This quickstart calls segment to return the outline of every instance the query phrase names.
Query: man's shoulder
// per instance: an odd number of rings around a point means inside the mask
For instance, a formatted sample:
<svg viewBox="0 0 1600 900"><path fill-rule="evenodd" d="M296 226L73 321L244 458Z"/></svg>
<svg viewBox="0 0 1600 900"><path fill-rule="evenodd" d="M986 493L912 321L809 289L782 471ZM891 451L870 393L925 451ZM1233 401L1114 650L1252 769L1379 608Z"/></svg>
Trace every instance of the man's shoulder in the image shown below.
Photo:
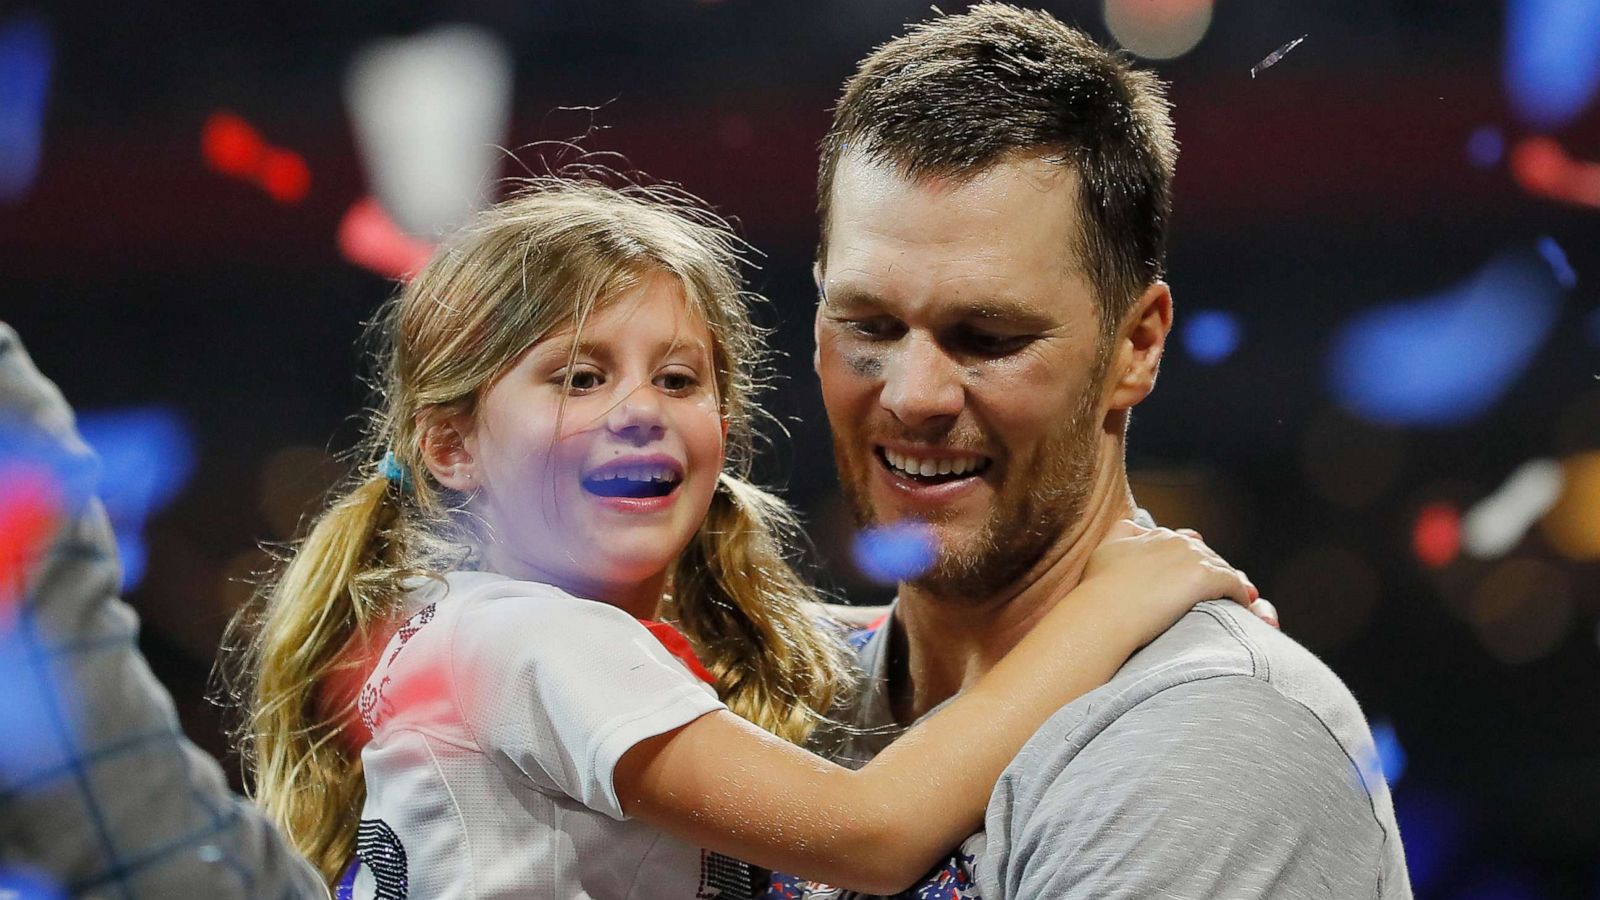
<svg viewBox="0 0 1600 900"><path fill-rule="evenodd" d="M1316 884L1331 868L1343 873L1334 896L1406 896L1404 864L1387 788L1376 769L1374 744L1357 702L1336 675L1310 652L1232 603L1204 603L1129 661L1109 683L1065 707L1034 735L1002 777L989 806L984 864L995 897L1049 895L1038 879L1108 877L1108 884L1183 883L1189 896L1302 896L1298 892L1260 887L1281 876L1285 883ZM1208 860L1233 860L1217 878L1202 878ZM1145 845L1165 847L1162 854L1140 854Z"/></svg>
<svg viewBox="0 0 1600 900"><path fill-rule="evenodd" d="M1343 745L1368 735L1366 723L1358 703L1341 679L1313 653L1284 633L1270 627L1233 602L1215 601L1201 604L1129 660L1108 683L1065 708L1049 725L1063 725L1074 720L1079 728L1094 723L1103 728L1127 715L1137 715L1151 700L1177 688L1198 701L1245 693L1255 705L1299 707L1324 724Z"/></svg>
<svg viewBox="0 0 1600 900"><path fill-rule="evenodd" d="M1379 807L1387 807L1387 791L1374 767L1376 748L1358 702L1335 673L1307 649L1231 602L1203 603L1130 660L1110 682L1063 708L1039 729L1006 772L1005 783L1018 796L1086 790L1099 779L1112 791L1167 793L1171 778L1187 778L1191 792L1200 793L1219 787L1209 782L1249 776L1247 771L1233 772L1219 758L1271 759L1287 778L1320 780L1344 786L1354 782Z"/></svg>

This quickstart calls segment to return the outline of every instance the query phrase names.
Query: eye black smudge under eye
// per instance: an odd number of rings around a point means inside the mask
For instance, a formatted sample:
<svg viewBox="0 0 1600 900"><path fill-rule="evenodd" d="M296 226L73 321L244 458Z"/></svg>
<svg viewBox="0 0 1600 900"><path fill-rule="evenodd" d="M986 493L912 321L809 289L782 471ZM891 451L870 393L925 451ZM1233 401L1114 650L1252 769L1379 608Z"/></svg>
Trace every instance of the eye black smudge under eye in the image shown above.
<svg viewBox="0 0 1600 900"><path fill-rule="evenodd" d="M847 366L855 376L865 378L874 378L880 375L883 369L882 359L866 355L852 355L847 357L845 361Z"/></svg>

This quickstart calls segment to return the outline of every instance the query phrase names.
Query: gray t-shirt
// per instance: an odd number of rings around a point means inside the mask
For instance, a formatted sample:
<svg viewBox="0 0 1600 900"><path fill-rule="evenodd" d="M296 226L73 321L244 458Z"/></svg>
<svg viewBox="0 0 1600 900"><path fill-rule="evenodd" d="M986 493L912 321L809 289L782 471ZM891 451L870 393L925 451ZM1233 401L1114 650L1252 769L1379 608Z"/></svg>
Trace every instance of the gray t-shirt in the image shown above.
<svg viewBox="0 0 1600 900"><path fill-rule="evenodd" d="M933 877L963 881L959 895L987 900L1049 898L1410 898L1411 892L1389 791L1378 770L1374 743L1358 704L1336 675L1304 648L1230 601L1203 603L1129 661L1109 683L1063 708L1034 735L1003 774L987 808L985 832L973 835ZM860 765L898 736L886 695L891 627L886 624L859 648L868 683L847 719L866 734L824 736L821 746L846 765Z"/></svg>

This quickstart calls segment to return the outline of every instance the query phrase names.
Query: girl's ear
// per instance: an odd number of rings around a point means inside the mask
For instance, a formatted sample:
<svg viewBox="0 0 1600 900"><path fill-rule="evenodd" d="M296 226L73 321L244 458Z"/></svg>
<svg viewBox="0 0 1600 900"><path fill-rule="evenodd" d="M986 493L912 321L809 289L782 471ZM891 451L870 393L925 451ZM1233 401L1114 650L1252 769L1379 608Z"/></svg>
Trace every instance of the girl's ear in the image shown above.
<svg viewBox="0 0 1600 900"><path fill-rule="evenodd" d="M424 463L437 482L447 488L460 492L471 492L479 483L475 457L472 450L474 428L470 417L464 414L452 414L425 421L420 433L421 455Z"/></svg>

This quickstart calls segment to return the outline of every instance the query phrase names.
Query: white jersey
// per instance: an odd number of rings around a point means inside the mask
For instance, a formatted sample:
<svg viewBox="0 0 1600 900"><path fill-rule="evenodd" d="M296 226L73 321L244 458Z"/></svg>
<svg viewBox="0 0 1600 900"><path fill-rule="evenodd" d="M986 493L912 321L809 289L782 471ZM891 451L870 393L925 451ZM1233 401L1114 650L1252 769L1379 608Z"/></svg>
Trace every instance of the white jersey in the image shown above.
<svg viewBox="0 0 1600 900"><path fill-rule="evenodd" d="M390 640L362 692L359 707L372 738L362 753L367 793L358 839L361 865L353 886L357 898L725 898L749 896L747 867L625 818L612 784L614 766L629 747L723 707L712 688L674 657L640 622L611 605L577 598L549 585L518 581L490 573L462 572L420 585L410 598L419 609Z"/></svg>

